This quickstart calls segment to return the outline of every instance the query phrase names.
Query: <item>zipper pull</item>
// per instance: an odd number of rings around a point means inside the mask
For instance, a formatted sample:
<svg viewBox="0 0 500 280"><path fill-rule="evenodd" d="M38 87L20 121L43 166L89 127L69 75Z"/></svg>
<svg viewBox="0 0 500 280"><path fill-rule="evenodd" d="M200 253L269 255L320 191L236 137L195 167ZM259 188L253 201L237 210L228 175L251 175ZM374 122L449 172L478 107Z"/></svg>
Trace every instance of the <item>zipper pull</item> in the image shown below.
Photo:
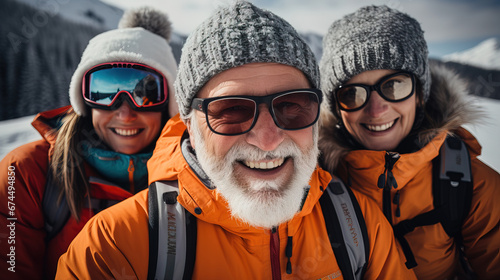
<svg viewBox="0 0 500 280"><path fill-rule="evenodd" d="M395 216L399 218L401 216L400 209L399 205L398 205L395 211Z"/></svg>
<svg viewBox="0 0 500 280"><path fill-rule="evenodd" d="M293 243L293 237L291 236L289 236L287 242L285 253L287 258L286 271L287 274L292 274L292 269L291 262Z"/></svg>
<svg viewBox="0 0 500 280"><path fill-rule="evenodd" d="M390 189L391 186L396 189L398 186L396 180L393 175L392 171L389 170L387 173L388 173L387 178L388 176L387 181L388 179L388 184L387 184Z"/></svg>
<svg viewBox="0 0 500 280"><path fill-rule="evenodd" d="M397 205L399 205L400 197L399 191L397 191L393 199L393 203Z"/></svg>
<svg viewBox="0 0 500 280"><path fill-rule="evenodd" d="M400 154L399 153L391 152L387 152L385 156L385 160L386 164L385 166L387 170L392 170L393 167L395 163L399 160L400 156Z"/></svg>
<svg viewBox="0 0 500 280"><path fill-rule="evenodd" d="M134 174L135 168L134 163L132 158L130 158L129 166L128 168L130 188L129 191L133 194L135 194L134 178Z"/></svg>
<svg viewBox="0 0 500 280"><path fill-rule="evenodd" d="M381 174L378 179L377 185L380 189L384 188L385 184L385 172Z"/></svg>
<svg viewBox="0 0 500 280"><path fill-rule="evenodd" d="M395 164L399 159L400 157L399 153L387 152L385 158L386 162L385 166L387 171L387 184L389 188L392 187L396 189L398 186L396 180L393 175L392 170Z"/></svg>

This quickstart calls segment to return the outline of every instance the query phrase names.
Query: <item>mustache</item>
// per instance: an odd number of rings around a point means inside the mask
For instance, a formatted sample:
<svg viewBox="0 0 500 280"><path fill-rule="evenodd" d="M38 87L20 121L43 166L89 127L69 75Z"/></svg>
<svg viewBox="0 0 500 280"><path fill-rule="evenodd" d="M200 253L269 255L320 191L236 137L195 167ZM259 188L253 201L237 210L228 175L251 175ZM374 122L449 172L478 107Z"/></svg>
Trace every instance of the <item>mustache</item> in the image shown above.
<svg viewBox="0 0 500 280"><path fill-rule="evenodd" d="M293 158L302 156L304 152L294 143L290 141L288 141L280 144L275 150L271 151L264 151L254 146L249 145L244 143L237 143L230 149L226 155L226 161L232 162L237 161L241 161L248 160L252 161L269 160L280 158L286 158L291 157Z"/></svg>

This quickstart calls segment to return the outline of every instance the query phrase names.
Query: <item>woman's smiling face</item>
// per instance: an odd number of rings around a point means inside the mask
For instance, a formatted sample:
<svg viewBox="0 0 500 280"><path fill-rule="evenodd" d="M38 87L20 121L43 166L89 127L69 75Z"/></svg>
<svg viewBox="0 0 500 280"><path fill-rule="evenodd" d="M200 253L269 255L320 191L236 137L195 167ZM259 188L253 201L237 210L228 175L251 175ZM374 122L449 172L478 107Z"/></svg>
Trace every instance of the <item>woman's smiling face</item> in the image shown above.
<svg viewBox="0 0 500 280"><path fill-rule="evenodd" d="M161 112L144 112L134 111L125 101L119 108L115 110L92 109L92 121L95 131L106 144L115 151L124 154L134 154L139 152L148 146L157 139L161 129Z"/></svg>
<svg viewBox="0 0 500 280"><path fill-rule="evenodd" d="M414 124L417 103L415 94L403 101L397 102L389 102L382 98L377 91L373 91L367 104L359 110L350 112L340 111L343 122L347 130L350 134L357 141L367 149L374 150L394 150L400 143L410 132ZM346 83L346 85L357 83L369 85L374 85L383 77L396 72L395 70L369 70L361 73L355 76Z"/></svg>

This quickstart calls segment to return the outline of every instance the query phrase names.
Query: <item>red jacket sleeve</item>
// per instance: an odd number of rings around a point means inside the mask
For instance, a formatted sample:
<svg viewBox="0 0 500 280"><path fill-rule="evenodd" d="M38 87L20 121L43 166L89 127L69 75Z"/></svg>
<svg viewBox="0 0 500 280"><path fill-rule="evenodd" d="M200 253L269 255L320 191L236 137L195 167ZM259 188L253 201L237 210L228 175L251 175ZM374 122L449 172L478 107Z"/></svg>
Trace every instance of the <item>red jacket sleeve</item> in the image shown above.
<svg viewBox="0 0 500 280"><path fill-rule="evenodd" d="M0 270L2 275L9 279L40 279L43 274L43 268L45 248L45 239L44 222L42 211L42 199L46 181L46 175L48 164L48 154L49 144L42 139L22 146L10 152L0 163Z"/></svg>

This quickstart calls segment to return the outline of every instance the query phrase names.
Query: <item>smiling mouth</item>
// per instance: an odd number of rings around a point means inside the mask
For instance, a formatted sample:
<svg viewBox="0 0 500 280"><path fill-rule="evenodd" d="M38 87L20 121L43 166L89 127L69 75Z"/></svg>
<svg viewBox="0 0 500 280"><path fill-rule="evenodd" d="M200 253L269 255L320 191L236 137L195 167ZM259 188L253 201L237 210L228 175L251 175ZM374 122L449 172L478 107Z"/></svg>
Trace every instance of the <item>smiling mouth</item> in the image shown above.
<svg viewBox="0 0 500 280"><path fill-rule="evenodd" d="M140 133L143 129L128 129L112 128L111 130L116 134L122 136L134 136Z"/></svg>
<svg viewBox="0 0 500 280"><path fill-rule="evenodd" d="M269 170L277 168L283 165L283 164L285 160L284 158L281 158L270 161L249 161L247 160L242 162L245 166L252 169Z"/></svg>
<svg viewBox="0 0 500 280"><path fill-rule="evenodd" d="M369 130L375 132L380 132L385 131L391 128L396 123L397 119L388 123L380 125L374 125L364 124L365 127Z"/></svg>

